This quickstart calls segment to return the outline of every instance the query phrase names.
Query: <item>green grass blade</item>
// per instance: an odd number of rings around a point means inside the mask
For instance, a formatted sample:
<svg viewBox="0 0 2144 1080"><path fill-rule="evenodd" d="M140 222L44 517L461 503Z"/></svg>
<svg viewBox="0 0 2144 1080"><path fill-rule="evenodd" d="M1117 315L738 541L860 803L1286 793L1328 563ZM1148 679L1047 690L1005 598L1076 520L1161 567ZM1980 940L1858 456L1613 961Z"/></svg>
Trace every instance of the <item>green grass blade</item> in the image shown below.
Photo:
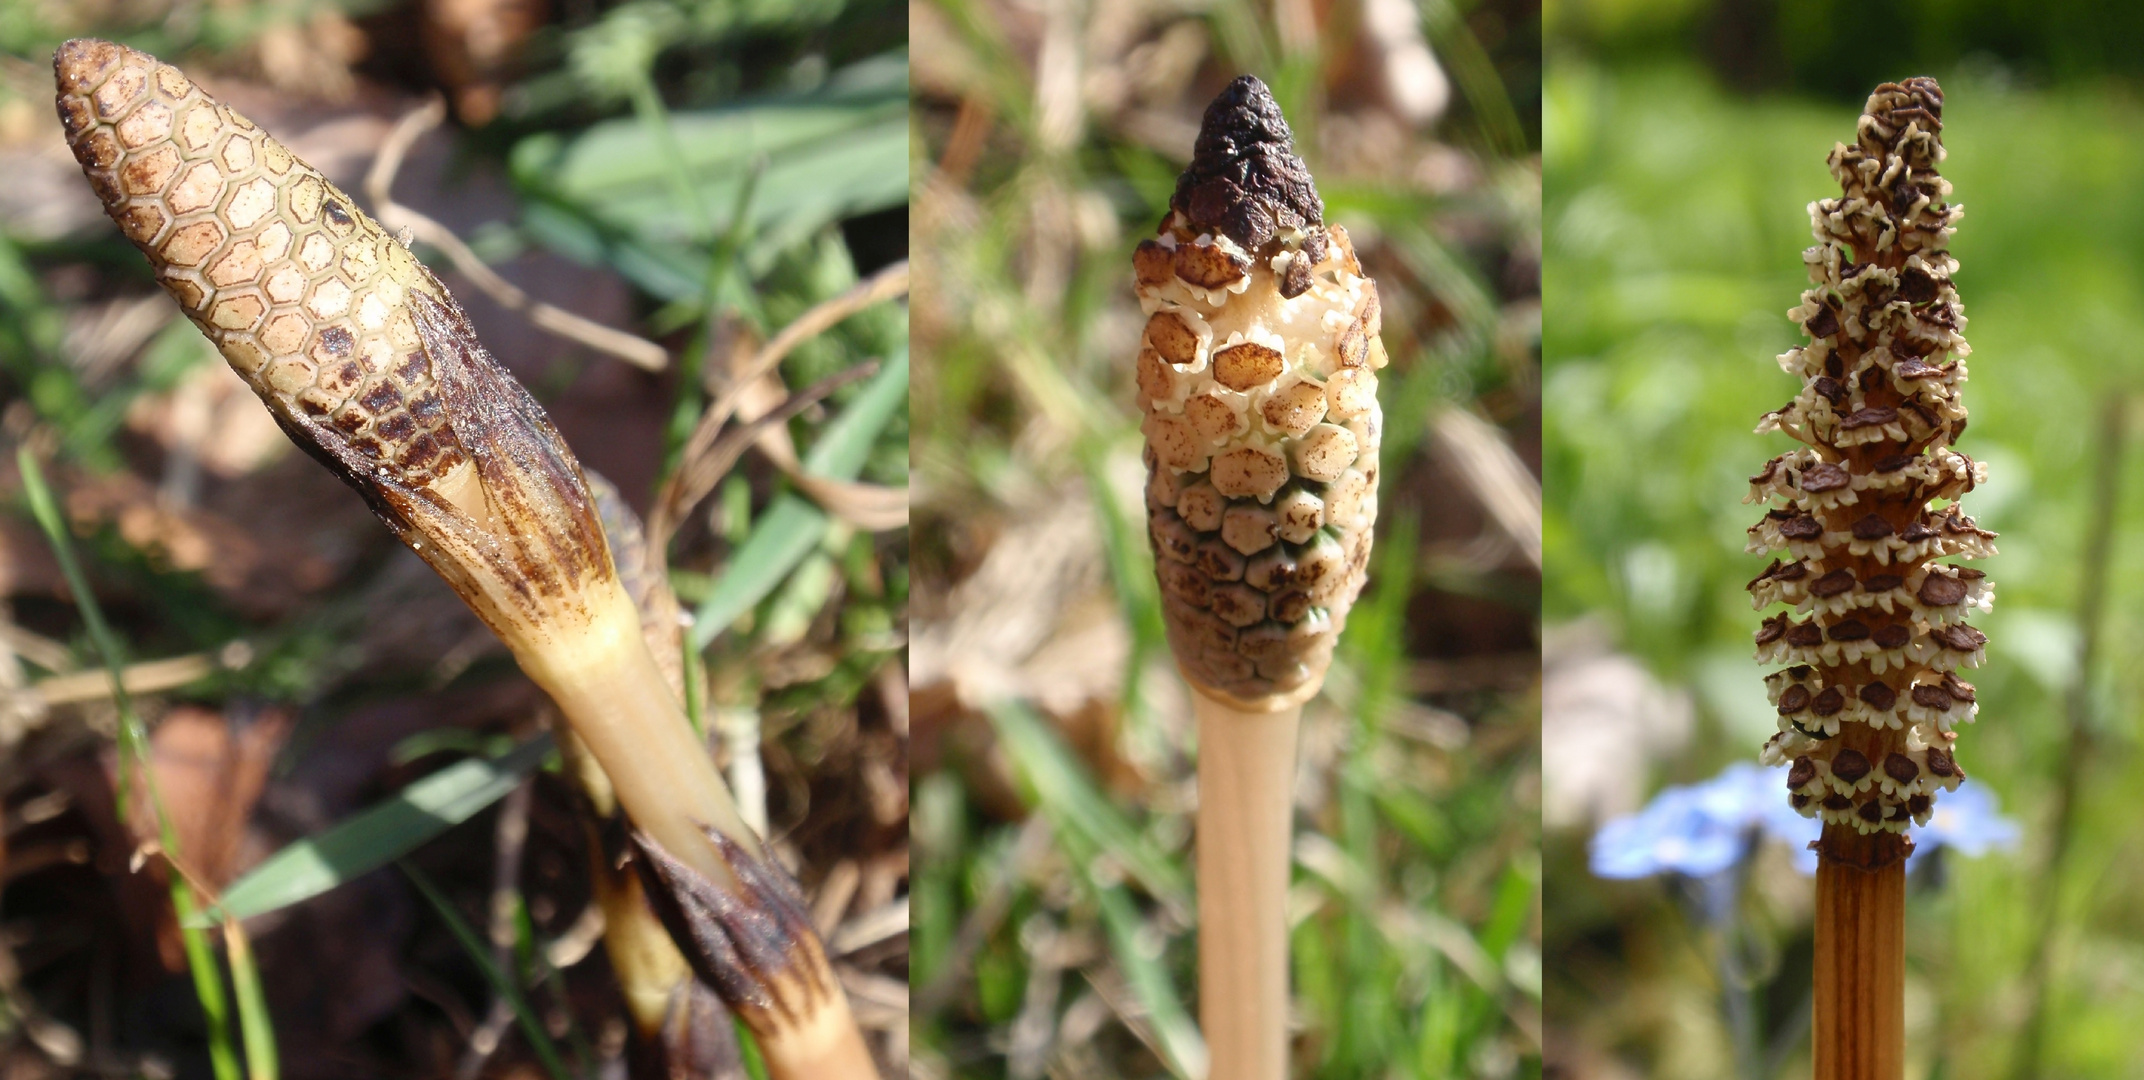
<svg viewBox="0 0 2144 1080"><path fill-rule="evenodd" d="M769 1080L763 1053L757 1045L756 1039L749 1027L733 1015L732 1021L745 1071L750 1080Z"/></svg>
<svg viewBox="0 0 2144 1080"><path fill-rule="evenodd" d="M778 496L763 515L745 544L741 546L698 609L690 632L693 649L700 650L774 590L796 566L817 547L830 523L825 512L799 496L786 493Z"/></svg>
<svg viewBox="0 0 2144 1080"><path fill-rule="evenodd" d="M1122 702L1127 715L1138 716L1142 708L1139 698L1142 673L1152 652L1164 645L1166 637L1151 553L1148 547L1144 525L1125 511L1110 486L1105 452L1099 444L1083 456L1084 475L1098 513L1104 552L1112 584L1133 637L1126 660Z"/></svg>
<svg viewBox="0 0 2144 1080"><path fill-rule="evenodd" d="M312 837L288 845L271 856L225 891L215 917L248 918L303 901L394 861L504 797L543 764L554 748L548 733L522 744L502 757L490 760L465 760L415 782L393 796Z"/></svg>
<svg viewBox="0 0 2144 1080"><path fill-rule="evenodd" d="M1111 953L1145 1012L1173 1075L1196 1076L1205 1057L1205 1047L1158 954L1140 940L1147 932L1131 895L1123 886L1095 878L1094 863L1105 854L1166 904L1187 910L1191 907L1190 890L1178 867L1148 841L1095 785L1077 759L1037 715L1023 704L1009 702L988 710L1002 744L1028 789L1034 806L1047 817L1066 856L1077 868L1076 878L1090 889L1111 942Z"/></svg>
<svg viewBox="0 0 2144 1080"><path fill-rule="evenodd" d="M123 685L124 658L116 637L91 593L84 573L67 536L56 501L33 454L26 445L18 450L17 458L31 512L52 547L90 635L112 679L115 701L121 712L131 712L131 700ZM141 734L134 725L122 723L118 735L123 752L138 760L141 748L134 740ZM121 784L119 793L121 817L126 815L127 785Z"/></svg>
<svg viewBox="0 0 2144 1080"><path fill-rule="evenodd" d="M700 324L688 346L678 358L677 396L665 437L662 473L665 478L676 468L681 451L698 424L703 411L702 370L721 318L726 285L733 277L741 280L740 293L749 293L749 279L738 257L749 241L749 213L763 169L754 168L739 191L738 202L728 227L711 249L706 269L703 311ZM683 181L685 167L681 159L676 165ZM667 114L659 113L657 118L667 125Z"/></svg>
<svg viewBox="0 0 2144 1080"><path fill-rule="evenodd" d="M1106 852L1158 899L1188 911L1192 906L1192 890L1180 867L1153 844L1096 785L1078 759L1038 715L1024 704L1007 702L987 710L1003 746L1030 791L1038 809L1048 815L1062 840L1076 841L1096 852Z"/></svg>
<svg viewBox="0 0 2144 1080"><path fill-rule="evenodd" d="M1527 133L1494 61L1451 0L1425 0L1421 7L1424 30L1439 57L1450 70L1453 80L1467 99L1492 149L1508 158L1524 157L1528 148Z"/></svg>
<svg viewBox="0 0 2144 1080"><path fill-rule="evenodd" d="M446 898L418 868L407 862L398 862L400 867L444 921L458 942L479 968L496 993L509 1004L538 1057L553 1080L572 1080L572 1076L544 1027L509 974L499 970L492 960L490 948L461 917Z"/></svg>
<svg viewBox="0 0 2144 1080"><path fill-rule="evenodd" d="M907 402L909 357L905 345L888 359L885 366L839 416L828 422L802 461L805 470L815 475L835 480L852 480L861 470L878 435Z"/></svg>
<svg viewBox="0 0 2144 1080"><path fill-rule="evenodd" d="M525 218L531 236L576 258L610 263L659 295L696 302L705 296L704 253L718 228L748 225L755 269L763 270L775 255L843 218L903 204L909 195L906 50L898 50L839 71L820 90L804 95L771 96L712 110L666 112L657 100L639 102L639 116L600 123L571 138L545 132L523 139L511 152L511 172L526 195L552 212ZM757 176L758 194L741 208L740 192Z"/></svg>
<svg viewBox="0 0 2144 1080"><path fill-rule="evenodd" d="M820 544L831 521L827 514L800 496L784 493L773 501L695 611L690 636L693 649L703 649L739 618L771 593ZM807 472L830 479L851 480L859 473L875 440L907 400L909 358L905 347L897 352L840 416L829 422L801 462Z"/></svg>
<svg viewBox="0 0 2144 1080"><path fill-rule="evenodd" d="M658 149L677 200L677 210L690 221L699 237L710 241L714 239L715 229L705 204L696 193L690 164L685 157L669 113L651 76L644 70L632 87L629 97L645 133ZM733 218L730 227L734 231L743 225L742 218Z"/></svg>
<svg viewBox="0 0 2144 1080"><path fill-rule="evenodd" d="M192 891L175 873L169 887L176 918L180 920L182 942L197 998L203 1010L212 1067L219 1080L237 1080L241 1075L237 1056L230 1039L230 1013L224 990L221 971L204 930L187 923L195 911Z"/></svg>
<svg viewBox="0 0 2144 1080"><path fill-rule="evenodd" d="M1202 1036L1183 1003L1158 953L1139 940L1147 931L1131 898L1121 886L1096 886L1096 902L1111 944L1111 953L1124 973L1134 997L1141 1003L1173 1075L1186 1078L1202 1075L1207 1052Z"/></svg>
<svg viewBox="0 0 2144 1080"><path fill-rule="evenodd" d="M48 540L108 673L118 714L117 735L120 757L119 778L114 790L119 821L128 821L131 779L138 774L143 778L164 851L178 856L178 840L157 798L153 775L144 767L146 737L126 691L122 675L124 662L116 635L106 621L65 532L58 506L33 454L26 445L18 451L18 465L31 511ZM206 1021L210 1058L217 1080L239 1080L238 1059L230 1041L229 1013L220 968L203 930L191 923L194 905L191 889L175 875L169 887L197 997Z"/></svg>
<svg viewBox="0 0 2144 1080"><path fill-rule="evenodd" d="M242 930L233 921L226 924L225 938L244 1047L249 1080L277 1080L279 1073L278 1051L268 1008L250 946Z"/></svg>

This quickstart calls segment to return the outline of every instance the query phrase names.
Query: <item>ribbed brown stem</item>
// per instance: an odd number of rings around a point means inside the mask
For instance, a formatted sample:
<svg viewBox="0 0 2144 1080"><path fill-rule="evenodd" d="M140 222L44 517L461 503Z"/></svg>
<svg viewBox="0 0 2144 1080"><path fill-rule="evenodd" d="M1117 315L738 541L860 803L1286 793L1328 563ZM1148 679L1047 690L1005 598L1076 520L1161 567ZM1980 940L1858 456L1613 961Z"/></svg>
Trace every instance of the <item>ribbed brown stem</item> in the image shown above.
<svg viewBox="0 0 2144 1080"><path fill-rule="evenodd" d="M1813 1003L1814 1080L1901 1080L1904 1060L1904 932L1905 858L1912 842L1898 833L1859 834L1851 826L1827 825L1819 843Z"/></svg>
<svg viewBox="0 0 2144 1080"><path fill-rule="evenodd" d="M1193 697L1199 732L1197 839L1200 1011L1201 1026L1209 1048L1212 1080L1284 1080L1287 1060L1288 949L1285 907L1290 864L1292 790L1300 705L1264 712L1245 711L1195 690Z"/></svg>

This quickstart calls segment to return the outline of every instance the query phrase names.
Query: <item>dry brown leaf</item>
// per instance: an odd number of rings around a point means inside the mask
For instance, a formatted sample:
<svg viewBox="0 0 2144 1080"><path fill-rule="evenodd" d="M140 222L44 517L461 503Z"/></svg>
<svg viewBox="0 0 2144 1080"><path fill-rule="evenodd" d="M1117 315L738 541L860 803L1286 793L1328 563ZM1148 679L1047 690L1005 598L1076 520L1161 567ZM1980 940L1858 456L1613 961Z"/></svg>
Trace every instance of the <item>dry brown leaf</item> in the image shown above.
<svg viewBox="0 0 2144 1080"><path fill-rule="evenodd" d="M547 5L540 0L428 0L421 6L424 47L436 75L454 94L457 116L472 127L484 126L498 114L503 80L509 75L528 38L546 21Z"/></svg>
<svg viewBox="0 0 2144 1080"><path fill-rule="evenodd" d="M186 867L212 888L220 888L237 876L246 823L266 784L269 769L289 733L292 719L281 710L265 710L240 723L214 710L183 704L164 716L151 735L150 767L164 814L177 837L179 853ZM149 843L159 835L151 803L137 779L129 822L138 840Z"/></svg>

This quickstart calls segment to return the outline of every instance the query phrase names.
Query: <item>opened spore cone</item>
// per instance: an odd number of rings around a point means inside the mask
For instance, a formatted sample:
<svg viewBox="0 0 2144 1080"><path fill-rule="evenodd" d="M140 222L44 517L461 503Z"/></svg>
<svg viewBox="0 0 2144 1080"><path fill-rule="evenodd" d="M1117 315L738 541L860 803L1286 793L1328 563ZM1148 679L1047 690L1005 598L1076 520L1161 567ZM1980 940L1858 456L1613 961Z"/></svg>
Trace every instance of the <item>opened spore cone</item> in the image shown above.
<svg viewBox="0 0 2144 1080"><path fill-rule="evenodd" d="M1986 466L1953 449L1968 420L1959 392L1969 352L1948 243L1963 210L1947 202L1952 187L1940 174L1943 95L1932 78L1880 85L1869 99L1853 144L1836 145L1828 161L1843 193L1808 207L1817 244L1803 253L1813 285L1789 314L1810 338L1778 359L1804 385L1793 401L1763 417L1758 433L1782 432L1805 445L1773 459L1752 479L1748 500L1771 506L1749 533L1749 551L1778 555L1748 587L1756 608L1792 607L1764 620L1755 638L1759 663L1785 665L1766 679L1780 729L1761 751L1766 764L1786 766L1790 802L1800 813L1865 834L1898 833L1928 820L1939 792L1953 790L1966 776L1952 752L1958 727L1977 715L1976 690L1958 674L1983 662L1987 638L1965 620L1991 608L1994 590L1984 573L1957 563L1993 554L1995 536L1966 516L1958 500L1986 479Z"/></svg>

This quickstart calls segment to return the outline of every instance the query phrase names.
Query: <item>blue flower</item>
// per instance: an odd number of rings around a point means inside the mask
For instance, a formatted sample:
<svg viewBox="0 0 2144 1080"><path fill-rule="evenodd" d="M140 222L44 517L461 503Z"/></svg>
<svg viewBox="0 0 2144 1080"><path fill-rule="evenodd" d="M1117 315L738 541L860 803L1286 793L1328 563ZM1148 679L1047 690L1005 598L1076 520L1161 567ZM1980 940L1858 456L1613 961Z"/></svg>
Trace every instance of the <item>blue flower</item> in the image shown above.
<svg viewBox="0 0 2144 1080"><path fill-rule="evenodd" d="M1628 879L1671 873L1704 879L1730 869L1747 857L1761 838L1768 837L1787 843L1795 853L1795 867L1806 876L1816 873L1817 857L1807 846L1821 835L1821 822L1795 813L1784 797L1783 771L1738 761L1708 782L1664 788L1642 811L1604 823L1589 845L1591 871L1601 878ZM2022 832L2015 822L2000 815L1993 795L1982 785L1967 784L1939 799L1929 825L1913 830L1915 850L1908 864L1945 845L1966 856L1979 856L1992 848L2014 848Z"/></svg>
<svg viewBox="0 0 2144 1080"><path fill-rule="evenodd" d="M1767 804L1785 804L1769 770L1744 762L1735 764L1711 780L1698 784L1665 788L1639 813L1609 821L1595 834L1590 845L1591 870L1602 878L1636 878L1671 872L1705 878L1734 866L1745 857L1755 830L1768 822Z"/></svg>
<svg viewBox="0 0 2144 1080"><path fill-rule="evenodd" d="M2000 815L1994 795L1984 786L1968 782L1937 800L1929 824L1912 832L1916 842L1915 857L1945 845L1968 857L1977 857L1992 849L2014 849L2021 836L2021 828L2016 822Z"/></svg>

